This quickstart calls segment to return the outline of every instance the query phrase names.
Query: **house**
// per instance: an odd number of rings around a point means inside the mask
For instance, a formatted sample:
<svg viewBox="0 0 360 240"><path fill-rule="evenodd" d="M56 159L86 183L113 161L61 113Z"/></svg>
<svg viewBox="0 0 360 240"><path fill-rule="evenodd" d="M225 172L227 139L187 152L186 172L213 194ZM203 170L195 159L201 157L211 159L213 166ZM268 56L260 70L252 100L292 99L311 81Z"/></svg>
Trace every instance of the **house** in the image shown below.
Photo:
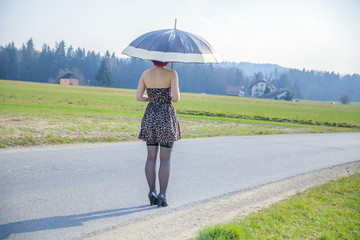
<svg viewBox="0 0 360 240"><path fill-rule="evenodd" d="M265 79L261 79L253 82L250 85L251 97L260 97L264 95L269 93L276 92L277 90L275 86L274 86Z"/></svg>
<svg viewBox="0 0 360 240"><path fill-rule="evenodd" d="M241 97L245 95L243 89L244 91L244 87L242 86L227 86L225 91L227 95L237 96L241 96Z"/></svg>
<svg viewBox="0 0 360 240"><path fill-rule="evenodd" d="M61 85L76 85L77 87L78 83L78 79L73 75L74 74L68 73L64 75L60 77L59 76L59 81Z"/></svg>
<svg viewBox="0 0 360 240"><path fill-rule="evenodd" d="M262 80L255 81L250 84L251 97L255 97L262 98L278 100L288 100L290 99L285 99L290 97L289 92L288 90L282 89L279 90L269 82L265 79L260 79Z"/></svg>

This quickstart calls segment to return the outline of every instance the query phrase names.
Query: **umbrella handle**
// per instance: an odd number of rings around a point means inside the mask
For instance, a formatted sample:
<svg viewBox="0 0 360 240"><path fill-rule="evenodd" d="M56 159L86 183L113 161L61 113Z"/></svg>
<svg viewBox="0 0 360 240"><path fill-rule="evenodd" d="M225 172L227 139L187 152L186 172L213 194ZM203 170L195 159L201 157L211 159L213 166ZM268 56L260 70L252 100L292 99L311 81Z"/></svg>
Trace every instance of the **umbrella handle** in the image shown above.
<svg viewBox="0 0 360 240"><path fill-rule="evenodd" d="M175 19L175 24L174 28L176 29L177 21L176 17ZM173 70L173 62L171 62L171 70Z"/></svg>

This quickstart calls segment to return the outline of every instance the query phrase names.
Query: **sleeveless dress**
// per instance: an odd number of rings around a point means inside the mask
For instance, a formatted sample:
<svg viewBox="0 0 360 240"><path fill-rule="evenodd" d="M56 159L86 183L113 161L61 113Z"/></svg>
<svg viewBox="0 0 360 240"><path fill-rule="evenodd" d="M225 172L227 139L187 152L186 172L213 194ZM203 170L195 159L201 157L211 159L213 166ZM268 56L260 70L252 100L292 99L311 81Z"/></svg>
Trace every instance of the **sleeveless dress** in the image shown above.
<svg viewBox="0 0 360 240"><path fill-rule="evenodd" d="M147 88L147 93L149 100L149 104L148 104L141 122L141 130L138 137L140 139L146 141L150 143L156 143L165 144L179 140L181 137L179 122L177 117L176 112L171 102L171 88Z"/></svg>

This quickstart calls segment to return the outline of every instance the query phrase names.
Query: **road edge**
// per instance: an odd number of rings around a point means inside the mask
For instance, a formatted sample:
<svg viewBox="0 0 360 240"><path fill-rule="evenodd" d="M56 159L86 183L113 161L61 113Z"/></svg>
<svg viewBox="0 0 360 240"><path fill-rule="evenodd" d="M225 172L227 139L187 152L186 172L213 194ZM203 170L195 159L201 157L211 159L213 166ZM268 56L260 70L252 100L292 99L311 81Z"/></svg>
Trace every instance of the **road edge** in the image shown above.
<svg viewBox="0 0 360 240"><path fill-rule="evenodd" d="M360 172L360 159L359 161L351 162L299 175L291 178L268 184L252 189L242 191L224 196L224 198L220 198L166 214L149 218L142 218L138 221L127 225L115 227L110 230L105 230L85 235L81 239L95 240L114 239L172 239L177 240L194 238L200 229L206 226L222 223L242 218L250 214L266 208L275 203L295 195L308 189L342 177L346 177Z"/></svg>

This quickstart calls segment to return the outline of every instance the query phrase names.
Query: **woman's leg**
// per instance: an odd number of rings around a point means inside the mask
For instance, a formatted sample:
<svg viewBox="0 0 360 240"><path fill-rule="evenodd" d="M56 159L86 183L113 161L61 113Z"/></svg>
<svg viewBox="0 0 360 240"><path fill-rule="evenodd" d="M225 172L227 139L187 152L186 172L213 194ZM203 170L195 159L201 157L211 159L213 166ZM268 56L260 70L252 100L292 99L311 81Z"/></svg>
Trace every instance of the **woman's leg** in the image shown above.
<svg viewBox="0 0 360 240"><path fill-rule="evenodd" d="M145 172L148 184L150 191L156 193L156 162L158 151L159 146L154 144L150 145L147 145L148 155L147 154L147 159L145 167Z"/></svg>
<svg viewBox="0 0 360 240"><path fill-rule="evenodd" d="M169 179L170 173L170 160L172 149L172 147L173 143L170 143L170 145L160 145L160 160L159 175L160 189L160 193L164 194L165 197L166 195L166 191Z"/></svg>

